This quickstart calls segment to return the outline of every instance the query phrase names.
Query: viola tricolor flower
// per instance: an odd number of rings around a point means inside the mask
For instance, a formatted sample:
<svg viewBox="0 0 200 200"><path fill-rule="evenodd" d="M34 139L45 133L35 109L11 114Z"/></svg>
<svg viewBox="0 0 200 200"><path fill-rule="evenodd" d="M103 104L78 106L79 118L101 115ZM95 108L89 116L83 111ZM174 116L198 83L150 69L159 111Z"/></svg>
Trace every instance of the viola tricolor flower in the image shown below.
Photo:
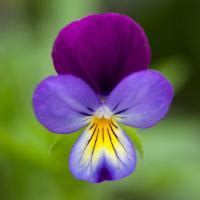
<svg viewBox="0 0 200 200"><path fill-rule="evenodd" d="M136 152L134 146L120 126L121 123L131 127L140 128L147 128L153 126L163 118L168 111L173 95L173 90L171 84L159 72L147 69L151 56L149 42L142 28L134 21L128 17L120 14L112 13L90 15L77 21L73 22L61 30L56 39L53 47L52 56L55 68L59 75L55 76L51 76L42 81L35 90L33 97L33 106L37 119L50 131L55 133L64 134L75 132L84 126L85 129L74 146L71 152L69 161L72 174L77 178L91 182L101 182L107 180L116 180L127 176L133 172L136 166Z"/></svg>

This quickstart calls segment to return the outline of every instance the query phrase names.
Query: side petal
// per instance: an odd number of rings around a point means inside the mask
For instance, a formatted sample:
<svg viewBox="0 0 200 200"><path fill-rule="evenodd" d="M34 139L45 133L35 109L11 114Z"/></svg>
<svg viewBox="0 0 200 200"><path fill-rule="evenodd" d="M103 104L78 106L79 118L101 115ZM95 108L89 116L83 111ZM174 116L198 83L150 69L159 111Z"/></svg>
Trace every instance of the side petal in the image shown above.
<svg viewBox="0 0 200 200"><path fill-rule="evenodd" d="M159 72L152 70L145 70L140 72L135 73L129 76L120 82L112 92L108 98L107 105L112 111L119 121L126 125L131 126L138 128L144 128L151 127L164 117L168 110L173 97L173 90L172 86L169 81L164 78Z"/></svg>
<svg viewBox="0 0 200 200"><path fill-rule="evenodd" d="M97 92L101 94L108 95L115 86L124 77L133 72L145 69L148 67L151 59L151 52L149 43L145 32L139 24L129 17L121 14L113 13L104 13L102 14L96 14L85 17L70 24L63 28L59 33L55 41L52 52L52 57L56 71L60 74L64 74L68 73L79 77L87 82Z"/></svg>
<svg viewBox="0 0 200 200"><path fill-rule="evenodd" d="M84 126L88 123L88 119L99 106L100 102L96 95L93 91L85 82L80 79L70 75L62 75L58 76L52 76L47 78L40 83L37 87L33 95L33 108L36 116L40 123L44 125L49 131L57 133L68 133L73 132Z"/></svg>
<svg viewBox="0 0 200 200"><path fill-rule="evenodd" d="M101 119L94 119L80 137L74 146L71 152L70 157L70 169L72 173L76 178L84 180L91 182L96 183L108 180L115 180L120 179L127 176L133 172L135 168L136 164L136 154L133 146L131 142L124 132L120 128L113 120Z"/></svg>

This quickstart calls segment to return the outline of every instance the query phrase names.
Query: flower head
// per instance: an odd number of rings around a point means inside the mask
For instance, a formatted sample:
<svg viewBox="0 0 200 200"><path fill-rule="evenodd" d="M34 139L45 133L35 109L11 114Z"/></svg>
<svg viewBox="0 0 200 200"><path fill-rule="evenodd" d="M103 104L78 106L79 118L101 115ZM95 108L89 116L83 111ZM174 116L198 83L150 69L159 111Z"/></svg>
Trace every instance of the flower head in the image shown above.
<svg viewBox="0 0 200 200"><path fill-rule="evenodd" d="M136 154L134 146L121 128L120 124L138 128L146 128L154 125L165 116L169 108L173 95L173 90L171 85L159 72L146 69L150 60L150 51L148 43L144 33L140 26L129 18L119 14L100 14L98 15L92 15L75 22L64 28L59 34L54 45L53 54L54 63L57 71L61 75L55 76L51 76L42 81L35 90L33 97L33 105L36 116L41 123L50 131L56 133L72 133L86 126L85 130L81 135L71 151L70 158L70 169L74 176L80 179L92 182L100 182L106 180L116 180L127 176L133 172L136 166Z"/></svg>

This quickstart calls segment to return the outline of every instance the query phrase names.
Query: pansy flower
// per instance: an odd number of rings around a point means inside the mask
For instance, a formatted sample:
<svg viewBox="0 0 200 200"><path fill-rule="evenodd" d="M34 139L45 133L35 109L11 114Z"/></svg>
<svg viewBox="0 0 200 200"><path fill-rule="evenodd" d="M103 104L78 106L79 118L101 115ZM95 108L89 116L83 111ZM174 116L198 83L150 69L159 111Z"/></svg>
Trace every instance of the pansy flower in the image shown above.
<svg viewBox="0 0 200 200"><path fill-rule="evenodd" d="M76 178L96 183L108 180L117 180L129 175L135 170L136 164L136 152L134 146L120 126L122 124L132 127L141 129L150 127L154 125L162 119L168 111L173 95L173 90L171 84L157 71L147 69L151 56L149 42L142 28L135 21L128 17L120 14L111 13L91 15L74 22L63 28L58 35L53 46L52 56L55 68L59 75L55 76L51 76L42 81L37 87L33 95L33 107L37 118L49 131L60 134L66 134L75 132L81 128L86 127L72 148L69 160L70 169L72 173Z"/></svg>

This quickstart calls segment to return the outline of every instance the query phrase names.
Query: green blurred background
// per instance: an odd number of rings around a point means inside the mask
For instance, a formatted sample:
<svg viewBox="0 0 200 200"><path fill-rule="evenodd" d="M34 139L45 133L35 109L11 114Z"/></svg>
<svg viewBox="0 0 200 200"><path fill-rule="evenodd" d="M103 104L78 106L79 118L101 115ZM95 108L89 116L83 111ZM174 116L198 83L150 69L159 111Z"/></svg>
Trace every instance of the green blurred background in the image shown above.
<svg viewBox="0 0 200 200"><path fill-rule="evenodd" d="M87 199L104 200L179 200L200 200L200 86L199 82L200 66L200 0L194 0L97 0L0 0L0 78L1 82L0 89L0 199L5 200L83 200ZM38 123L33 114L31 103L32 94L35 87L43 78L51 74L55 74L50 55L53 42L59 30L71 21L94 12L107 12L110 11L123 13L132 17L143 26L149 38L152 49L152 68L158 69L168 77L174 85L176 94L171 110L165 119L153 128L139 131L144 147L144 159L139 158L137 169L130 177L114 182L105 182L101 184L92 184L74 179L68 168L68 161L69 151L79 134L56 136L49 132Z"/></svg>

